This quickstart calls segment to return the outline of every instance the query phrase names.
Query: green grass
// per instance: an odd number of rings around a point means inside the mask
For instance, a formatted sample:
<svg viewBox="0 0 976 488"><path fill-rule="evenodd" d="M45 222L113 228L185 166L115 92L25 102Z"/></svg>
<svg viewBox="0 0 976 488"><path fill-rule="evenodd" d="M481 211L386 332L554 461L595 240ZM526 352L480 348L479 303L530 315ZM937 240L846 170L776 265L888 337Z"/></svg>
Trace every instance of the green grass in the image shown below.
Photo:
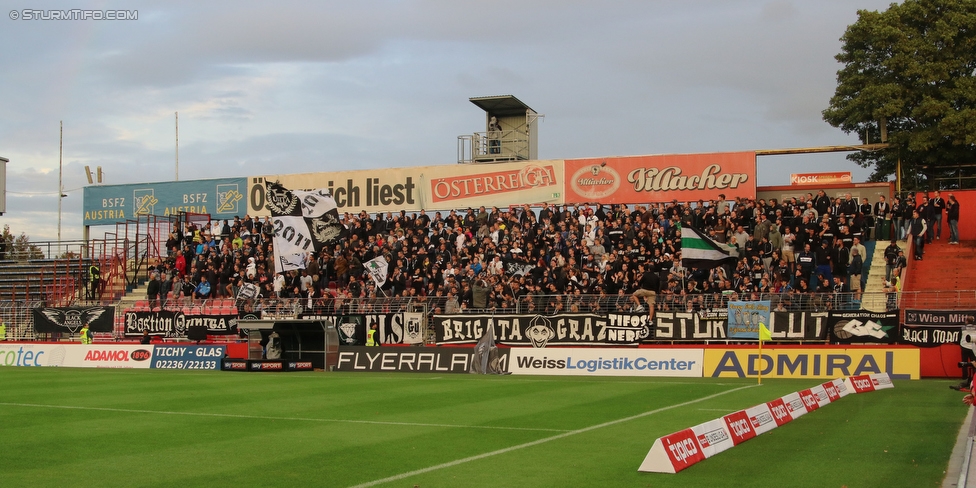
<svg viewBox="0 0 976 488"><path fill-rule="evenodd" d="M652 414L404 478L381 485L414 487L657 486L937 487L941 483L957 433L967 411L947 380L899 381L894 389L847 397L674 475L637 473L638 466L657 437L820 383L816 380L765 380L762 386L730 391L756 382L752 380L542 377L347 373L245 373L0 367L0 486L353 486L552 437L564 433L661 409ZM682 407L667 408L722 392L728 393Z"/></svg>

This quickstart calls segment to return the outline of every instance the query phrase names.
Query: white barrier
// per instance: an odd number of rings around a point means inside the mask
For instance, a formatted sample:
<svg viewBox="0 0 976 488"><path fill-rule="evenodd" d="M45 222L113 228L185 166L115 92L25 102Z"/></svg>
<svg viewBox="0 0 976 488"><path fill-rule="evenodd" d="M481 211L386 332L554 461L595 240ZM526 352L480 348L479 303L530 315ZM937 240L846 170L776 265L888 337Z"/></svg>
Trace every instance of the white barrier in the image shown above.
<svg viewBox="0 0 976 488"><path fill-rule="evenodd" d="M839 399L852 392L859 393L894 387L887 373L883 373L833 380L814 387L789 394L775 400L743 410L656 439L638 470L642 472L676 473L692 465L732 447Z"/></svg>

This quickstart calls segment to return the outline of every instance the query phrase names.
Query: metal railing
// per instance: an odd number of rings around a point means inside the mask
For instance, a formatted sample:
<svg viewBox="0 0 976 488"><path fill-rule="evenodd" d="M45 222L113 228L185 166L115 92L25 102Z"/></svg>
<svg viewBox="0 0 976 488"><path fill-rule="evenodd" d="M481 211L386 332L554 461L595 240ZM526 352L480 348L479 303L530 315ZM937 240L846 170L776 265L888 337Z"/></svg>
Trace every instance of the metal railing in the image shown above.
<svg viewBox="0 0 976 488"><path fill-rule="evenodd" d="M157 301L139 300L124 307L116 301L115 332L107 337L124 338L125 312L181 312L187 315L216 315L270 319L284 319L310 315L327 316L365 314L387 314L403 312L419 312L428 317L436 315L492 312L522 314L603 313L618 312L646 313L646 302L635 300L632 295L528 295L507 304L495 304L479 309L467 307L447 297L417 297L401 298L391 297L235 300L230 298L206 300L195 300L183 297ZM733 294L657 295L656 311L700 312L725 308L731 300L769 300L773 310L820 312L863 309L876 311L915 309L928 310L976 310L976 290L926 291L891 293L863 293L859 300L851 293L823 293L751 294L743 296ZM0 317L7 325L7 340L56 340L65 338L58 335L34 333L32 309L48 305L38 301L0 301Z"/></svg>

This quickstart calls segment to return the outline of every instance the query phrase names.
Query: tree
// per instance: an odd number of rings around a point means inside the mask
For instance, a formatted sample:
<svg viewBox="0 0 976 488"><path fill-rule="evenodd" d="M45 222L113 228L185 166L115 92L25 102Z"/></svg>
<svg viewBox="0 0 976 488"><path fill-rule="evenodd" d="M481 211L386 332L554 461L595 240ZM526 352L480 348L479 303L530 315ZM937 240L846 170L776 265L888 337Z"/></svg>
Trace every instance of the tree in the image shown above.
<svg viewBox="0 0 976 488"><path fill-rule="evenodd" d="M850 25L841 39L844 47L835 58L844 65L837 73L837 89L822 117L825 121L849 134L857 133L863 143L881 142L881 127L886 124L889 147L883 151L852 153L848 158L863 167L874 168L871 181L886 181L895 173L897 160L902 161L902 173L906 186L922 187L955 186L945 178L958 178L963 186L976 186L976 179L964 179L976 175L976 30L976 3L972 0L907 0L901 4L893 4L884 12L860 10L856 23Z"/></svg>
<svg viewBox="0 0 976 488"><path fill-rule="evenodd" d="M25 233L21 233L20 236L14 237L9 228L9 225L4 225L3 231L0 237L6 244L7 255L6 258L21 261L25 261L29 259L44 259L43 251L36 245L30 243L30 238Z"/></svg>

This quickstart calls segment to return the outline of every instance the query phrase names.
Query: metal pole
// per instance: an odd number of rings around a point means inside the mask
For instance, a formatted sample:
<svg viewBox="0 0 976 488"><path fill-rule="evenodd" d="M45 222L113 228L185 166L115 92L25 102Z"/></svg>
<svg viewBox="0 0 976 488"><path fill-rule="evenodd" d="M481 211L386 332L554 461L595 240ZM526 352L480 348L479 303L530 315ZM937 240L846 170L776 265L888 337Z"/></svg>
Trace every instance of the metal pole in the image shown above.
<svg viewBox="0 0 976 488"><path fill-rule="evenodd" d="M59 138L59 174L58 197L58 224L57 235L58 247L60 250L61 240L62 214L63 186L63 121L60 121Z"/></svg>
<svg viewBox="0 0 976 488"><path fill-rule="evenodd" d="M175 157L175 180L179 182L179 147L178 138L179 134L178 121L178 112L175 112L175 128L176 132L175 137L176 148Z"/></svg>

